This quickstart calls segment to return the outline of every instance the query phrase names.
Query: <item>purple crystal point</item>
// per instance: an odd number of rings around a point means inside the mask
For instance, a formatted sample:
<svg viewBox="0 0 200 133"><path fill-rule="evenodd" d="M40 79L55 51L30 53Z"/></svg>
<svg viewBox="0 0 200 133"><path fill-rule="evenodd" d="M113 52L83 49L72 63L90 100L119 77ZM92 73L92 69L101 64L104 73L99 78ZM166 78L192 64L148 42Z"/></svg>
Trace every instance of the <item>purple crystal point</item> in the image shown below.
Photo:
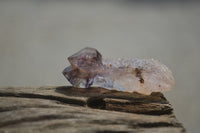
<svg viewBox="0 0 200 133"><path fill-rule="evenodd" d="M68 59L70 63L72 65L64 69L63 73L64 75L72 85L79 87L84 87L88 88L89 87L93 84L93 80L97 73L103 68L102 61L102 57L100 53L95 49L86 47L68 58Z"/></svg>
<svg viewBox="0 0 200 133"><path fill-rule="evenodd" d="M72 65L64 69L63 74L73 86L81 87L85 87L87 88L91 86L91 85L111 89L116 89L122 91L127 91L132 92L134 91L145 94L149 94L152 92L157 92L169 90L173 87L174 83L174 79L170 70L164 65L157 61L153 59L103 59L100 53L96 49L92 48L86 47L68 58L69 62Z"/></svg>
<svg viewBox="0 0 200 133"><path fill-rule="evenodd" d="M102 66L102 57L101 55L96 49L87 47L83 49L73 55L69 57L68 58L69 61L73 68L76 69L76 68L82 71L92 71L97 69L99 69L95 67L99 67Z"/></svg>

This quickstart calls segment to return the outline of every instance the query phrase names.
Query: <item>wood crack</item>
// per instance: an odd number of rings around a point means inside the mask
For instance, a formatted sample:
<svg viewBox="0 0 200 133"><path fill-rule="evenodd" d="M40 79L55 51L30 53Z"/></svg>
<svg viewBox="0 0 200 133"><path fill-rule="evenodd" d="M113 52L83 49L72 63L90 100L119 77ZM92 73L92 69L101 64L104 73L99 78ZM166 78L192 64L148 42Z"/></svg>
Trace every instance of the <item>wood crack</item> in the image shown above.
<svg viewBox="0 0 200 133"><path fill-rule="evenodd" d="M9 111L18 110L28 108L62 108L64 107L55 106L41 105L29 105L31 106L26 105L24 106L19 106L5 107L0 107L0 112L4 112Z"/></svg>
<svg viewBox="0 0 200 133"><path fill-rule="evenodd" d="M108 110L110 110L122 112L135 113L140 114L157 115L172 114L173 109L172 109L171 105L167 104L152 103L138 102L134 102L130 100L120 99L104 97L99 96L101 97L92 97L87 100L87 105L92 108Z"/></svg>
<svg viewBox="0 0 200 133"><path fill-rule="evenodd" d="M4 93L0 92L0 97L13 97L28 98L37 98L42 99L55 100L61 102L61 103L70 104L82 106L85 106L86 103L84 101L80 100L67 98L63 97L59 97L51 95L42 95L38 94L26 93L6 93L6 92Z"/></svg>
<svg viewBox="0 0 200 133"><path fill-rule="evenodd" d="M68 115L70 116L64 115L44 115L42 116L32 117L28 117L15 120L7 121L6 121L2 123L0 123L0 128L12 125L24 123L31 122L43 121L48 120L64 119L76 118L77 117L73 116Z"/></svg>

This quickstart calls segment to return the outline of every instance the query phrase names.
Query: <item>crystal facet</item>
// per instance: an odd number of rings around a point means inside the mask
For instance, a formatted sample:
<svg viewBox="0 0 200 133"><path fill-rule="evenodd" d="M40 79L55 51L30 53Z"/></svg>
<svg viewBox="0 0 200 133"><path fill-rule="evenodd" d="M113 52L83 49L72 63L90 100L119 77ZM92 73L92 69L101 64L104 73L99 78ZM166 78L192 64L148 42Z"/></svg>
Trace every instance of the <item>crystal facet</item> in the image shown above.
<svg viewBox="0 0 200 133"><path fill-rule="evenodd" d="M81 87L85 87L87 88L91 86L91 85L95 86L102 87L109 89L114 89L122 91L134 92L138 92L144 94L149 94L152 92L157 92L170 90L174 84L174 78L171 71L163 64L156 60L152 59L120 59L122 58L114 59L103 59L100 53L96 49L92 48L86 47L68 58L69 62L72 65L64 69L63 74L73 86Z"/></svg>

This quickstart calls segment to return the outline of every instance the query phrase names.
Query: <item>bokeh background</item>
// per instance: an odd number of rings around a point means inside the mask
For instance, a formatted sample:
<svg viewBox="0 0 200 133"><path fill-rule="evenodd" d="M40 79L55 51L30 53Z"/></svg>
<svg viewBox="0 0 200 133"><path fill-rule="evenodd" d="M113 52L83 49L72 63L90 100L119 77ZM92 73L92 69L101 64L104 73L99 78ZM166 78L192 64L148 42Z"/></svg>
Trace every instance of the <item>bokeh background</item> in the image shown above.
<svg viewBox="0 0 200 133"><path fill-rule="evenodd" d="M118 0L114 1L80 1L66 1L62 0L54 1L43 0L11 1L2 0L0 3L0 87L13 86L32 86L55 85L68 85L68 83L61 73L64 68L68 65L67 57L81 49L87 46L96 48L102 53L103 57L111 57L115 58L119 57L130 58L154 58L159 60L168 66L175 75L176 83L172 91L164 93L174 107L176 116L184 125L188 132L199 133L200 113L200 90L199 86L200 78L200 24L200 3L197 1L188 1L184 0L176 1L151 0L145 1Z"/></svg>

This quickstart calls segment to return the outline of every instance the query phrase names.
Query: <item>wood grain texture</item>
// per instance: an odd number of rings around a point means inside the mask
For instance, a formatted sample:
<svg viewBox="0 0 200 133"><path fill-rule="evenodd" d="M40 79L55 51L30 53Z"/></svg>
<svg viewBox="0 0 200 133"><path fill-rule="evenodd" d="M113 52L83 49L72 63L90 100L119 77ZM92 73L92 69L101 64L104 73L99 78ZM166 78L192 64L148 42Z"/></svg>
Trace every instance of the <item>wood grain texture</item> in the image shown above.
<svg viewBox="0 0 200 133"><path fill-rule="evenodd" d="M71 133L122 133L137 132L141 133L150 132L156 132L160 133L164 132L177 133L183 133L185 131L181 123L174 116L172 107L163 95L162 93L153 93L150 95L143 95L135 93L122 92L100 88L77 88L69 86L57 86L51 87L16 87L0 88L0 132L19 133L17 132L27 133L25 132L36 133L56 132Z"/></svg>

